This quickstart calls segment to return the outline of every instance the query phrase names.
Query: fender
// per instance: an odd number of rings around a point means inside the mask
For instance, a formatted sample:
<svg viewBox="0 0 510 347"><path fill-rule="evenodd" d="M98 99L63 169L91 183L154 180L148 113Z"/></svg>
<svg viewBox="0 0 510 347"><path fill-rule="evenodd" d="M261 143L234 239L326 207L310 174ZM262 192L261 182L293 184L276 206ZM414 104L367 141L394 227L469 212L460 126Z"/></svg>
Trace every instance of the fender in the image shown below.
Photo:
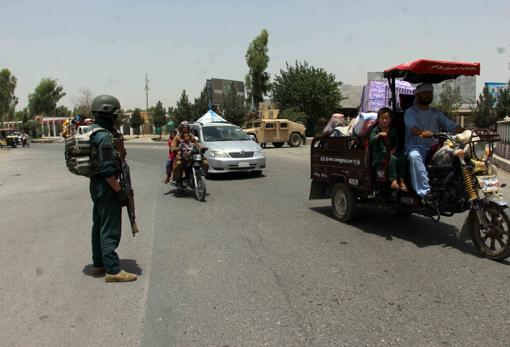
<svg viewBox="0 0 510 347"><path fill-rule="evenodd" d="M507 207L509 206L508 202L501 197L501 196L496 195L492 195L488 197L487 196L487 201L493 202L494 203L498 205L503 207Z"/></svg>

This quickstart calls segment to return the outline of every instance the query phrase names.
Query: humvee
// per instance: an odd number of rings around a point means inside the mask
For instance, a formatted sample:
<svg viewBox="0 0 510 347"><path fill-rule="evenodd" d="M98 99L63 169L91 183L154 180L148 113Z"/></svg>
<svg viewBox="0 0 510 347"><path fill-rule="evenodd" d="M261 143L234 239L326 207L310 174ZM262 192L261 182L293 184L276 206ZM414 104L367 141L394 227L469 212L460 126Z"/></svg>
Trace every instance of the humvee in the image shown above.
<svg viewBox="0 0 510 347"><path fill-rule="evenodd" d="M271 143L275 147L282 147L286 141L291 147L297 147L306 144L305 132L306 128L303 124L285 119L257 119L249 122L244 130L252 139L263 147L265 147L267 143Z"/></svg>

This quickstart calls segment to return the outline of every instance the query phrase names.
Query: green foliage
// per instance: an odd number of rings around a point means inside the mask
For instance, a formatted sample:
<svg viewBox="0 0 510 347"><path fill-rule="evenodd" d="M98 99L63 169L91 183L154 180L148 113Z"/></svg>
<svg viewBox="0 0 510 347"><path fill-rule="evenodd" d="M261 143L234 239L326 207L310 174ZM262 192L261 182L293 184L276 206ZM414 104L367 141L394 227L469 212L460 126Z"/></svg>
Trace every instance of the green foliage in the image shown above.
<svg viewBox="0 0 510 347"><path fill-rule="evenodd" d="M269 63L268 48L268 32L264 28L259 35L251 42L245 56L247 64L249 68L249 73L245 80L251 83L246 86L250 86L251 95L256 106L258 103L263 101L263 96L270 90L270 85L269 81L270 77L268 73L265 71Z"/></svg>
<svg viewBox="0 0 510 347"><path fill-rule="evenodd" d="M498 120L502 120L504 118L508 116L510 116L510 82L508 88L499 90L497 96L497 103L495 109L496 116Z"/></svg>
<svg viewBox="0 0 510 347"><path fill-rule="evenodd" d="M224 87L224 108L223 117L228 121L239 126L243 124L244 122L247 110L244 103L244 97L237 94L235 87L231 84L226 84Z"/></svg>
<svg viewBox="0 0 510 347"><path fill-rule="evenodd" d="M300 111L298 107L291 107L282 111L280 115L280 118L285 119L296 122L306 123L307 117L305 113L301 111Z"/></svg>
<svg viewBox="0 0 510 347"><path fill-rule="evenodd" d="M489 91L488 87L484 87L484 88L477 101L475 109L473 114L474 118L474 123L476 127L482 128L486 128L494 126L497 119L496 113L494 108L496 104L496 97Z"/></svg>
<svg viewBox="0 0 510 347"><path fill-rule="evenodd" d="M161 127L163 127L166 123L165 110L161 101L158 101L155 107L154 108L152 115L152 119L153 125L157 128L159 128L159 134L161 138Z"/></svg>
<svg viewBox="0 0 510 347"><path fill-rule="evenodd" d="M10 120L14 117L15 106L17 105L18 99L14 93L16 87L17 81L16 77L12 75L8 69L2 69L0 72L0 122Z"/></svg>
<svg viewBox="0 0 510 347"><path fill-rule="evenodd" d="M69 110L66 106L60 105L62 106L59 106L55 109L54 114L55 117L70 117L72 114L71 110Z"/></svg>
<svg viewBox="0 0 510 347"><path fill-rule="evenodd" d="M24 132L28 134L30 137L34 138L38 138L42 136L41 129L41 124L33 120L29 120L25 122L24 122L19 126L19 130Z"/></svg>
<svg viewBox="0 0 510 347"><path fill-rule="evenodd" d="M51 116L55 113L56 105L61 98L66 95L63 91L63 87L57 85L57 80L49 78L44 78L35 89L33 93L29 95L29 107L31 115L36 115Z"/></svg>
<svg viewBox="0 0 510 347"><path fill-rule="evenodd" d="M452 81L446 80L448 81L443 82L442 89L439 96L439 101L436 106L440 110L445 114L451 117L452 116L456 115L456 112L461 105L462 99L460 92L460 88L454 86Z"/></svg>
<svg viewBox="0 0 510 347"><path fill-rule="evenodd" d="M140 125L141 127L144 123L144 119L142 118L140 112L142 111L138 108L135 108L135 109L132 114L130 120L130 125L133 129L136 135L139 135L140 133Z"/></svg>
<svg viewBox="0 0 510 347"><path fill-rule="evenodd" d="M173 120L176 125L177 126L180 122L185 121L183 120L190 121L193 117L193 109L192 111L193 106L190 102L185 90L184 89L181 95L181 96L176 105L176 108L173 114Z"/></svg>
<svg viewBox="0 0 510 347"><path fill-rule="evenodd" d="M336 80L335 75L320 68L309 66L307 62L301 63L296 61L295 66L286 65L287 70L280 70L280 75L275 76L275 80L272 86L273 99L278 103L282 109L294 108L300 112L303 112L306 116L307 134L315 134L315 125L318 119L322 117L328 117L336 110L341 107L342 95L340 89L342 82Z"/></svg>
<svg viewBox="0 0 510 347"><path fill-rule="evenodd" d="M209 98L207 94L207 90L205 86L204 87L200 94L198 98L195 98L192 107L193 113L193 117L189 120L193 121L195 121L198 119L208 111L209 105Z"/></svg>

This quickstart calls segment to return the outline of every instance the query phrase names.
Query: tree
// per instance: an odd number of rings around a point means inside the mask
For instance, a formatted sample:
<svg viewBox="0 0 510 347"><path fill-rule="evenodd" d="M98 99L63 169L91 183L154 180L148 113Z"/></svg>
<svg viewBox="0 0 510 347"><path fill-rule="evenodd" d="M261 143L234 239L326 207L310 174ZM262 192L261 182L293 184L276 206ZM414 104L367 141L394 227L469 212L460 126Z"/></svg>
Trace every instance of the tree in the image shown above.
<svg viewBox="0 0 510 347"><path fill-rule="evenodd" d="M460 92L460 88L454 86L452 81L446 80L442 85L442 89L439 96L439 101L436 106L437 108L450 117L455 115L462 102L462 98Z"/></svg>
<svg viewBox="0 0 510 347"><path fill-rule="evenodd" d="M323 69L309 66L307 62L302 63L296 62L294 66L286 65L287 71L280 70L280 75L275 76L275 80L272 85L273 99L280 104L281 109L295 108L296 111L303 112L306 116L307 134L312 135L315 133L316 121L320 118L329 115L341 107L342 95L340 89L342 82L336 80L335 75L327 72Z"/></svg>
<svg viewBox="0 0 510 347"><path fill-rule="evenodd" d="M79 89L79 95L74 98L73 102L75 106L73 114L79 115L85 118L92 117L91 108L94 96L89 88L83 87Z"/></svg>
<svg viewBox="0 0 510 347"><path fill-rule="evenodd" d="M14 93L16 87L17 81L16 77L12 75L8 69L2 69L0 72L0 122L6 120L10 120L14 115L15 107L18 103L18 99Z"/></svg>
<svg viewBox="0 0 510 347"><path fill-rule="evenodd" d="M161 139L162 128L166 123L165 110L161 102L159 100L154 108L152 115L152 121L154 126L159 129L160 141Z"/></svg>
<svg viewBox="0 0 510 347"><path fill-rule="evenodd" d="M130 125L134 130L135 134L138 135L140 134L140 125L141 127L144 123L144 119L141 116L141 111L139 108L135 108L135 109L132 114L130 120Z"/></svg>
<svg viewBox="0 0 510 347"><path fill-rule="evenodd" d="M227 121L237 125L242 125L244 121L247 110L244 104L244 95L242 96L238 95L236 90L233 84L229 83L229 84L224 85L224 89L223 93L224 97L224 110L223 115Z"/></svg>
<svg viewBox="0 0 510 347"><path fill-rule="evenodd" d="M268 32L264 28L259 35L251 42L245 55L247 64L249 68L249 73L245 80L250 83L249 87L255 108L258 104L258 103L263 101L263 96L269 91L270 87L269 79L270 79L269 73L265 72L269 62L268 51Z"/></svg>
<svg viewBox="0 0 510 347"><path fill-rule="evenodd" d="M282 111L281 116L280 118L287 119L291 121L297 122L306 123L306 121L307 117L305 113L299 110L299 108L295 107L291 107Z"/></svg>
<svg viewBox="0 0 510 347"><path fill-rule="evenodd" d="M192 105L190 102L185 90L183 90L180 98L177 102L175 111L173 114L173 119L176 126L181 122L185 120L189 121L192 119L193 115Z"/></svg>
<svg viewBox="0 0 510 347"><path fill-rule="evenodd" d="M199 96L199 97L194 99L194 102L192 107L193 113L192 121L196 121L198 119L208 111L209 107L209 98L208 96L206 87L204 85L204 87Z"/></svg>
<svg viewBox="0 0 510 347"><path fill-rule="evenodd" d="M72 113L66 106L62 105L60 106L59 106L55 109L54 114L57 117L67 117L71 116Z"/></svg>
<svg viewBox="0 0 510 347"><path fill-rule="evenodd" d="M483 128L487 128L495 125L497 118L495 110L496 98L489 90L487 86L485 86L477 101L476 106L473 113L474 117L474 123L476 127Z"/></svg>
<svg viewBox="0 0 510 347"><path fill-rule="evenodd" d="M55 111L56 105L61 98L66 95L63 91L63 87L57 85L57 80L49 78L43 78L32 94L29 95L29 108L32 115L36 115L51 116Z"/></svg>
<svg viewBox="0 0 510 347"><path fill-rule="evenodd" d="M497 120L501 120L507 116L510 116L510 82L508 88L498 90L497 99L495 110Z"/></svg>

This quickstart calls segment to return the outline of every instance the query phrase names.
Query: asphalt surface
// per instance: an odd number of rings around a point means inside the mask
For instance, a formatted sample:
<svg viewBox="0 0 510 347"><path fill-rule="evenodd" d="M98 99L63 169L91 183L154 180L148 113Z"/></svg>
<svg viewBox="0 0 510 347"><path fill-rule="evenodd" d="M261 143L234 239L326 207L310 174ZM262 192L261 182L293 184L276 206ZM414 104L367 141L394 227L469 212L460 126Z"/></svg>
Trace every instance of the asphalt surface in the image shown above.
<svg viewBox="0 0 510 347"><path fill-rule="evenodd" d="M328 200L308 202L309 178L309 147L266 149L267 167L262 178L238 174L207 179L207 202L199 202L188 196L174 196L172 187L162 184L166 146L128 144L128 159L131 165L140 233L133 239L126 219L119 253L124 267L139 274L139 281L126 284L109 284L85 274L90 264L91 203L88 193L88 180L68 173L64 165L62 145L39 145L24 149L0 150L0 236L0 258L5 270L1 282L0 342L8 346L98 346L102 345L137 346L443 346L508 346L510 339L510 307L507 288L510 283L509 261L495 262L479 257L471 243L459 237L465 215L443 218L439 224L417 215L398 220L391 211L362 208L359 218L348 226L333 219ZM510 184L510 175L501 172L500 179Z"/></svg>

